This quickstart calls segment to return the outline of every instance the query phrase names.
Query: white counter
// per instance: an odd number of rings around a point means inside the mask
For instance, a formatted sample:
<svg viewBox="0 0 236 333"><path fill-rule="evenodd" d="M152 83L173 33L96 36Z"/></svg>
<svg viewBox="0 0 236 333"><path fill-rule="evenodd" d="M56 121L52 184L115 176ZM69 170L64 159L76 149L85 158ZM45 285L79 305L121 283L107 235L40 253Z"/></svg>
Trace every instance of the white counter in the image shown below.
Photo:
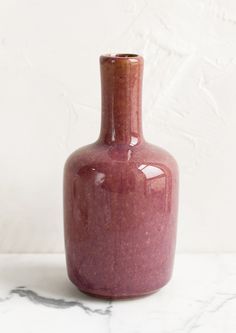
<svg viewBox="0 0 236 333"><path fill-rule="evenodd" d="M156 294L138 299L115 301L101 300L87 296L79 292L67 278L64 255L58 254L45 254L27 255L20 254L16 255L0 255L0 333L71 333L75 332L82 333L196 333L236 333L236 254L224 254L218 255L210 254L180 254L176 256L174 276L169 284Z"/></svg>

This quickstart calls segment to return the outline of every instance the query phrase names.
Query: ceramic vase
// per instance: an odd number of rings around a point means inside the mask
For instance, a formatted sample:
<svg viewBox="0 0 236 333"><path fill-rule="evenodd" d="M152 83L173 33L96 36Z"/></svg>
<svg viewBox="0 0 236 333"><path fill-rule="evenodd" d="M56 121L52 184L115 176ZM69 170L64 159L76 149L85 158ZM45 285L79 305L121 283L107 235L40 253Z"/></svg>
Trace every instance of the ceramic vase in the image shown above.
<svg viewBox="0 0 236 333"><path fill-rule="evenodd" d="M64 223L66 258L69 278L81 291L95 296L109 298L128 298L153 293L165 285L171 277L175 250L178 195L178 169L175 159L166 151L145 141L142 131L141 108L143 66L144 62L142 57L134 54L118 54L100 56L102 101L101 124L100 136L96 142L76 150L66 161L64 172Z"/></svg>

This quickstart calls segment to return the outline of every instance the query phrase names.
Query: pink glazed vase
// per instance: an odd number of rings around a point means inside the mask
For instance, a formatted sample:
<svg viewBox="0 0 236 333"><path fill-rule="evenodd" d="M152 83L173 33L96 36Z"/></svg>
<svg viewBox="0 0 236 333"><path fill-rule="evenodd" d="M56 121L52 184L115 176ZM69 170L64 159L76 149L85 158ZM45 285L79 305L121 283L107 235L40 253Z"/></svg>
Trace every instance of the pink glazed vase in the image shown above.
<svg viewBox="0 0 236 333"><path fill-rule="evenodd" d="M143 63L143 57L132 54L117 54L100 56L102 99L102 116L100 136L97 141L75 151L66 162L64 172L64 225L66 257L69 278L81 291L98 297L111 298L128 298L153 293L165 285L171 279L175 249L178 196L178 169L175 159L166 151L145 141L142 133L141 106Z"/></svg>

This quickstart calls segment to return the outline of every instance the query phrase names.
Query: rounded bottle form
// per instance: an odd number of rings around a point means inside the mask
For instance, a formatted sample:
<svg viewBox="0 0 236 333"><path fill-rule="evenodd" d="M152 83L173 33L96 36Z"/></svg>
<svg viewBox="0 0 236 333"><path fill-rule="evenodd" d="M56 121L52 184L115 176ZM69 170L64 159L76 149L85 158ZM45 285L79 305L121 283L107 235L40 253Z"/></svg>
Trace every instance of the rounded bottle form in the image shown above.
<svg viewBox="0 0 236 333"><path fill-rule="evenodd" d="M120 54L100 56L102 96L102 117L100 137L95 143L77 150L67 160L64 171L64 224L66 255L68 274L71 280L81 291L97 296L109 298L124 298L145 295L153 292L164 286L169 280L172 274L176 237L176 231L178 196L178 169L174 158L164 150L146 142L143 137L141 118L141 101L143 58L137 55Z"/></svg>

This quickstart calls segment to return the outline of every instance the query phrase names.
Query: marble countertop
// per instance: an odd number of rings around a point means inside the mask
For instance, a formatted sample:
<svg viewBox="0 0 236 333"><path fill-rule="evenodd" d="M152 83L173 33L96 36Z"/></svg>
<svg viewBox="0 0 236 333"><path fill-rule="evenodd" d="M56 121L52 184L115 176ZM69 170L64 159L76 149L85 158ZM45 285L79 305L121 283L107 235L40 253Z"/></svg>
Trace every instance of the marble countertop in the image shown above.
<svg viewBox="0 0 236 333"><path fill-rule="evenodd" d="M164 288L155 294L138 299L114 301L96 299L80 293L70 282L67 277L66 272L64 255L60 254L16 254L7 255L3 254L0 257L0 331L6 333L40 333L55 332L59 333L70 332L93 333L161 333L236 333L236 254L180 254L176 256L174 276L171 282Z"/></svg>

